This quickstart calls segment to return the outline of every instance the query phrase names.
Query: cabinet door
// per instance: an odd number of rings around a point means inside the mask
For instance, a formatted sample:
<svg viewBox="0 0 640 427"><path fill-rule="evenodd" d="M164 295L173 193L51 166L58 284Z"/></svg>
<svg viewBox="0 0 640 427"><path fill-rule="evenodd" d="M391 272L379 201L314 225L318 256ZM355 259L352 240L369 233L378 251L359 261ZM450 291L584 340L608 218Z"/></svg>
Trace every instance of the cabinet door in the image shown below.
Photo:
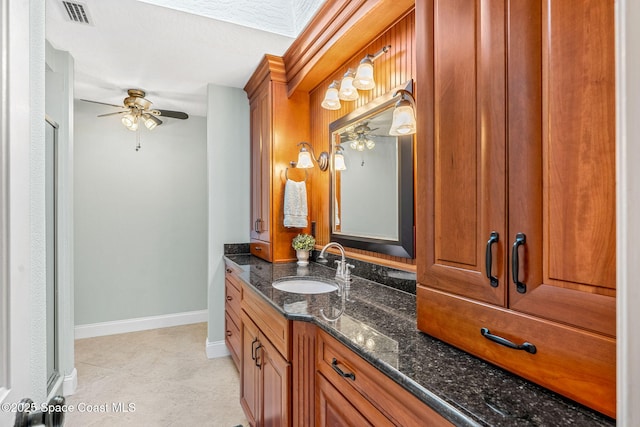
<svg viewBox="0 0 640 427"><path fill-rule="evenodd" d="M426 147L418 148L419 164L429 167L418 167L418 236L421 246L418 256L418 281L429 286L502 306L506 303L506 278L504 240L506 235L505 74L505 6L503 2L488 2L482 7L470 0L435 0L432 12L432 22L424 24L433 27L433 51L430 57L428 44L419 54L418 63L433 65L433 76L424 73L422 81L433 81L432 106L429 99L423 99L424 111L434 122L423 122L427 135ZM492 232L497 233L498 242L488 245ZM489 270L495 280L488 278ZM488 254L492 262L487 266ZM427 92L422 97L431 98Z"/></svg>
<svg viewBox="0 0 640 427"><path fill-rule="evenodd" d="M260 371L256 357L257 348L260 344L259 331L255 324L251 320L243 311L242 316L242 327L241 374L241 384L240 397L241 405L250 424L253 427L257 426L259 422L258 416L260 415Z"/></svg>
<svg viewBox="0 0 640 427"><path fill-rule="evenodd" d="M316 426L321 427L371 426L380 425L381 420L386 420L385 425L392 425L388 420L371 405L369 409L377 414L375 425L368 419L346 398L322 375L318 374L316 377L316 393L317 399L316 422Z"/></svg>
<svg viewBox="0 0 640 427"><path fill-rule="evenodd" d="M556 0L543 2L541 12L542 65L530 63L536 69L542 69L542 111L541 136L516 127L515 119L510 137L509 236L512 243L517 233L524 233L527 242L518 250L520 290L510 281L509 308L615 337L616 240L615 209L615 115L614 2L598 0ZM518 46L509 53L511 63L529 61L524 55L532 50ZM531 107L531 102L538 99L534 96L528 100L529 104L515 103L509 107L510 113ZM523 76L521 71L510 78L509 86L517 89ZM531 145L536 139L541 140L540 148ZM536 123L535 117L529 117L528 123Z"/></svg>
<svg viewBox="0 0 640 427"><path fill-rule="evenodd" d="M291 399L290 395L291 385L291 366L279 353L266 337L261 335L260 341L261 345L259 352L259 362L262 378L261 394L262 398L262 421L261 425L265 427L285 427L291 425Z"/></svg>
<svg viewBox="0 0 640 427"><path fill-rule="evenodd" d="M271 122L269 82L267 81L262 85L256 98L252 100L250 107L251 149L251 238L263 241L270 241L269 235L270 223L270 166L271 140L270 136Z"/></svg>

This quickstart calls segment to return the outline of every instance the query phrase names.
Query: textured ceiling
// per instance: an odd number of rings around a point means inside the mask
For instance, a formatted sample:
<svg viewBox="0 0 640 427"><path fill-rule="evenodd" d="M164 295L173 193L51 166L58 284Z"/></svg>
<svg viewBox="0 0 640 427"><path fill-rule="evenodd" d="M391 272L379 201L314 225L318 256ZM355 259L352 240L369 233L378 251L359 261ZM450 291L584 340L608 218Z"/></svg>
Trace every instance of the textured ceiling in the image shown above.
<svg viewBox="0 0 640 427"><path fill-rule="evenodd" d="M156 108L184 111L193 115L206 115L206 87L208 83L225 86L242 88L265 53L282 55L323 2L322 0L271 0L267 1L231 0L80 0L87 8L92 25L69 22L63 11L60 0L47 0L46 35L48 41L57 49L70 52L75 62L75 97L110 103L121 104L128 88L142 88ZM110 112L109 107L105 106L105 112Z"/></svg>

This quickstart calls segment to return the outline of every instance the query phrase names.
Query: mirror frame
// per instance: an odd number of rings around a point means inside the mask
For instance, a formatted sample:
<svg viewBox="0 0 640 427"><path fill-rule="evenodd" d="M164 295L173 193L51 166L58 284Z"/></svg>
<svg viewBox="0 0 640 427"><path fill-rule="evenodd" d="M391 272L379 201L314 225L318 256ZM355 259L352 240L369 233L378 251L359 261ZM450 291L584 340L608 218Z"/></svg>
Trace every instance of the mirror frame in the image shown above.
<svg viewBox="0 0 640 427"><path fill-rule="evenodd" d="M355 248L402 258L415 258L414 193L414 135L397 136L398 152L398 240L379 239L354 235L338 234L334 233L335 204L330 202L330 241L335 241L346 247ZM365 119L394 106L397 100L393 95L400 89L412 91L413 85L411 81L393 90L333 122L329 126L330 147L333 153L334 147L334 132L348 125ZM330 200L334 200L335 188L334 190L335 172L332 161L330 177Z"/></svg>

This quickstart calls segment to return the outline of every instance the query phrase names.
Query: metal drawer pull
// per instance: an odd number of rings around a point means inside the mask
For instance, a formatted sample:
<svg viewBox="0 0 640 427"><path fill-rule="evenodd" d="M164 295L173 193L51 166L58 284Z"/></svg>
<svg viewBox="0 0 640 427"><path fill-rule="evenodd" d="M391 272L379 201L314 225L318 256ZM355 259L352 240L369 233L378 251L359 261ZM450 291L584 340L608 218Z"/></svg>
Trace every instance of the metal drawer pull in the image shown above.
<svg viewBox="0 0 640 427"><path fill-rule="evenodd" d="M516 238L512 247L512 277L518 293L526 293L526 284L519 281L519 259L518 248L526 243L526 237L524 233L517 233Z"/></svg>
<svg viewBox="0 0 640 427"><path fill-rule="evenodd" d="M228 331L227 329L226 334L228 337L232 336L232 333L229 329Z"/></svg>
<svg viewBox="0 0 640 427"><path fill-rule="evenodd" d="M347 373L341 370L338 366L338 362L336 358L333 358L332 361L331 365L334 370L335 371L340 375L345 378L351 378L354 382L355 380L355 374L351 372Z"/></svg>
<svg viewBox="0 0 640 427"><path fill-rule="evenodd" d="M232 301L233 300L232 296L227 296L226 299L228 301Z"/></svg>
<svg viewBox="0 0 640 427"><path fill-rule="evenodd" d="M491 334L487 328L481 328L481 334L486 338L497 343L510 348L517 350L523 350L531 354L536 354L537 350L534 344L526 342L520 345L514 343L502 337L495 335Z"/></svg>
<svg viewBox="0 0 640 427"><path fill-rule="evenodd" d="M226 270L227 273L231 273L234 271L232 269L228 268Z"/></svg>
<svg viewBox="0 0 640 427"><path fill-rule="evenodd" d="M486 271L486 275L489 280L492 287L498 287L499 281L497 277L491 274L492 268L492 248L491 250L493 244L499 242L499 236L498 232L492 231L486 246L485 263Z"/></svg>

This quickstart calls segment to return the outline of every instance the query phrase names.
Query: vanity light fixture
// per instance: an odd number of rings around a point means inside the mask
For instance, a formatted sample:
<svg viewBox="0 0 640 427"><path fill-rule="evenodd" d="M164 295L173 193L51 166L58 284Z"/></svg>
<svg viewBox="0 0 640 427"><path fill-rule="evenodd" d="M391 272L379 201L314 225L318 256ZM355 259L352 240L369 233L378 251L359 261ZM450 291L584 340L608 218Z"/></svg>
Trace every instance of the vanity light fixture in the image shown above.
<svg viewBox="0 0 640 427"><path fill-rule="evenodd" d="M396 104L393 113L392 124L388 135L397 136L416 134L415 102L412 93L412 82L406 88L398 90L394 95L394 97L400 95L400 98Z"/></svg>
<svg viewBox="0 0 640 427"><path fill-rule="evenodd" d="M301 146L300 150L298 154L298 162L291 161L290 163L292 167L301 168L313 168L313 160L317 163L321 171L327 170L329 163L329 156L327 152L321 152L319 157L316 158L311 145L307 142L304 141L297 144L297 146ZM309 149L306 148L307 145Z"/></svg>
<svg viewBox="0 0 640 427"><path fill-rule="evenodd" d="M391 46L387 45L373 55L368 54L361 60L356 72L353 82L353 86L361 90L370 90L375 87L373 63L379 57L390 50Z"/></svg>
<svg viewBox="0 0 640 427"><path fill-rule="evenodd" d="M359 94L357 89L353 85L353 81L355 76L355 72L350 68L344 75L342 80L340 84L339 95L339 99L347 101L353 101L359 99Z"/></svg>
<svg viewBox="0 0 640 427"><path fill-rule="evenodd" d="M334 164L334 170L337 171L343 171L347 169L345 162L342 146L338 144L338 145L335 146L335 151L333 156Z"/></svg>
<svg viewBox="0 0 640 427"><path fill-rule="evenodd" d="M339 86L339 82L334 80L331 84L327 90L324 98L321 104L322 107L329 110L337 110L341 108L341 104L340 101L338 88Z"/></svg>

